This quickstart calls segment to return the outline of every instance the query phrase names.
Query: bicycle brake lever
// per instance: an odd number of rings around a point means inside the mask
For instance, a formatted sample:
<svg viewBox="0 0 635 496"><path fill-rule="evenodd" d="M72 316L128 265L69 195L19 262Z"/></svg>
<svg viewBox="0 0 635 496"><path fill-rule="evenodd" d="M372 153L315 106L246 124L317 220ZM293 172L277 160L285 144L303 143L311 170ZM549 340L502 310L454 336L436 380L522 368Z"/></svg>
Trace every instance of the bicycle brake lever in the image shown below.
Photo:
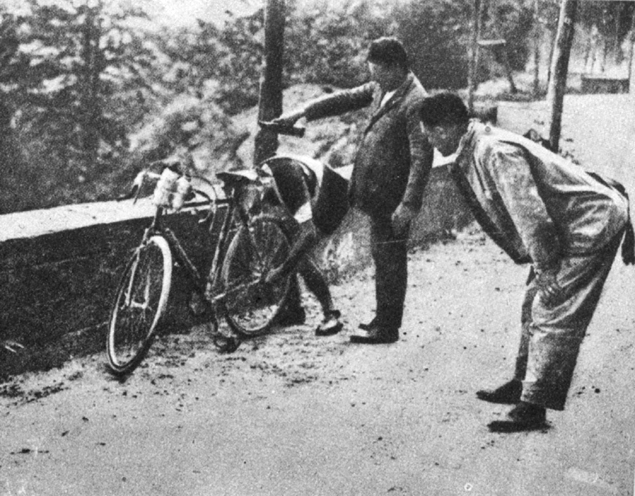
<svg viewBox="0 0 635 496"><path fill-rule="evenodd" d="M137 175L133 183L133 189L132 187L134 197L133 204L136 204L137 201L147 174L147 171L143 171L138 174Z"/></svg>
<svg viewBox="0 0 635 496"><path fill-rule="evenodd" d="M141 171L143 172L138 173L134 180L131 188L129 192L117 197L116 201L121 201L130 199L134 198L133 204L134 202L135 204L138 199L144 179L145 179L146 171Z"/></svg>
<svg viewBox="0 0 635 496"><path fill-rule="evenodd" d="M17 353L16 348L23 349L25 349L23 345L15 341L9 340L5 340L0 343L6 350L11 352L13 353Z"/></svg>
<svg viewBox="0 0 635 496"><path fill-rule="evenodd" d="M136 192L136 188L133 186L131 189L131 191L116 198L117 203L118 202L130 199L134 197Z"/></svg>
<svg viewBox="0 0 635 496"><path fill-rule="evenodd" d="M210 211L202 219L198 220L198 224L204 224L208 222L211 217L212 219L213 213L212 209L210 209Z"/></svg>

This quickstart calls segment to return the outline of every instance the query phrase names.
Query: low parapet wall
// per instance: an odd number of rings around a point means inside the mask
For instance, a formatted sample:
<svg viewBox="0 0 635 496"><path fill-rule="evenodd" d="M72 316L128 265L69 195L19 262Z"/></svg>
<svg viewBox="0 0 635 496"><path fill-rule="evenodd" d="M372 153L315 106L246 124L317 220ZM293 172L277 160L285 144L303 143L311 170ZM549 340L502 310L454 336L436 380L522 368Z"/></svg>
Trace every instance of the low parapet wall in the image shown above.
<svg viewBox="0 0 635 496"><path fill-rule="evenodd" d="M131 201L75 205L0 216L0 339L13 339L26 347L18 354L0 352L0 376L57 366L74 356L104 350L106 323L110 306L120 273L149 223L154 211L149 201L145 200L133 205ZM415 247L450 235L470 222L471 218L448 176L446 167L433 168L425 196L424 206L412 229L411 242ZM352 211L334 236L322 242L314 254L333 281L344 272L351 272L367 265L370 259L369 229L366 218L358 212ZM197 226L199 215L193 210L165 217L167 223L175 232L197 265L206 266L214 245L214 236ZM168 319L173 329L187 330L193 323L186 309L186 283L177 269L175 273Z"/></svg>

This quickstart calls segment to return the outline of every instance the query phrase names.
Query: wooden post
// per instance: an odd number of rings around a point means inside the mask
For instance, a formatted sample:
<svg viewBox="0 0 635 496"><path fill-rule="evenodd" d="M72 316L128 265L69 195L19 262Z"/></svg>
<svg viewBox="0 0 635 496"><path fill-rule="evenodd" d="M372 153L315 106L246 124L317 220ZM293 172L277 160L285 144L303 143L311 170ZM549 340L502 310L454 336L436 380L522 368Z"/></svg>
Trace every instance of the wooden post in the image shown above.
<svg viewBox="0 0 635 496"><path fill-rule="evenodd" d="M479 49L478 42L480 34L480 20L481 4L486 0L473 0L473 23L470 56L470 63L468 75L468 91L467 102L468 108L471 113L474 111L474 93L477 85L478 67L478 59Z"/></svg>
<svg viewBox="0 0 635 496"><path fill-rule="evenodd" d="M553 61L553 57L555 49L556 43L557 33L557 29L556 32L551 35L550 38L549 62L548 66L547 81L547 88L549 87L552 77L551 71L552 67L551 62Z"/></svg>
<svg viewBox="0 0 635 496"><path fill-rule="evenodd" d="M550 110L550 124L549 139L552 149L559 150L559 143L560 137L564 95L566 91L566 87L569 59L574 32L574 27L577 4L577 0L562 0L558 24L558 28L553 56L551 62L551 76L548 89L547 100Z"/></svg>
<svg viewBox="0 0 635 496"><path fill-rule="evenodd" d="M631 88L633 88L632 80L633 66L633 62L635 51L635 13L634 11L631 21L631 26L629 34L630 38L630 45L628 65L628 77L629 93L631 93Z"/></svg>
<svg viewBox="0 0 635 496"><path fill-rule="evenodd" d="M534 11L533 15L534 27L534 63L533 86L533 94L535 98L539 94L540 86L540 81L539 77L540 73L539 64L540 66L541 34L539 8L539 0L534 0Z"/></svg>
<svg viewBox="0 0 635 496"><path fill-rule="evenodd" d="M264 66L260 84L259 107L258 120L270 120L282 114L282 87L285 10L285 0L267 0L265 10ZM278 139L277 134L260 129L255 136L255 143L254 164L259 163L275 154L278 146Z"/></svg>
<svg viewBox="0 0 635 496"><path fill-rule="evenodd" d="M517 93L517 89L513 79L511 64L510 64L506 45L504 44L502 54L503 64L505 68L507 78L510 85L510 91L513 95Z"/></svg>
<svg viewBox="0 0 635 496"><path fill-rule="evenodd" d="M623 12L624 6L625 6L623 2L616 2L615 7L615 17L614 48L613 46L614 52L615 64L619 66L622 62L623 56L620 45L620 33L621 23Z"/></svg>

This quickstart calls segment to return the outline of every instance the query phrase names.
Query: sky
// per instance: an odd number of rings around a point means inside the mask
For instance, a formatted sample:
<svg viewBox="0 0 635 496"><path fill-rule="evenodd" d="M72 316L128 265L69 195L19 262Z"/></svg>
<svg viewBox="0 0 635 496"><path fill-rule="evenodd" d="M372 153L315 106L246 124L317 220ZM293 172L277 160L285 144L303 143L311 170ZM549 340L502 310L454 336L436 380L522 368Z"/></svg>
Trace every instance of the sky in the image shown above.
<svg viewBox="0 0 635 496"><path fill-rule="evenodd" d="M158 3L162 6L163 13L158 16L158 20L176 26L185 26L196 23L196 19L199 18L205 21L222 21L226 16L225 12L229 9L237 16L250 14L259 8L264 7L266 0L151 0ZM323 2L328 5L355 4L357 0L297 0L298 4L302 6L311 6ZM403 0L389 0L393 2L398 2Z"/></svg>
<svg viewBox="0 0 635 496"><path fill-rule="evenodd" d="M162 11L157 17L159 22L165 22L170 25L179 26L183 26L194 24L197 18L206 21L222 21L226 16L225 12L230 8L235 15L245 15L253 12L264 4L264 0L154 0L162 6Z"/></svg>
<svg viewBox="0 0 635 496"><path fill-rule="evenodd" d="M105 4L112 3L123 4L127 2L133 6L141 6L145 3L151 6L148 11L159 23L174 27L192 25L196 23L197 18L207 21L222 21L225 17L228 9L238 16L252 13L265 4L265 0L138 0L102 0ZM101 0L40 0L41 5L47 3L61 5L68 4L76 6L82 4L99 2ZM0 0L0 4L4 4L13 12L19 12L23 9L27 9L27 4L22 0Z"/></svg>
<svg viewBox="0 0 635 496"><path fill-rule="evenodd" d="M248 15L265 5L266 0L40 0L40 4L76 5L102 2L106 4L126 4L142 7L147 4L147 11L157 24L175 27L184 27L196 24L197 18L209 22L217 22L222 23L227 16L226 12L230 9L235 16ZM348 3L354 4L357 0L297 0L302 6L311 6L322 2L333 5ZM25 0L0 0L0 4L7 5L12 12L18 12L22 9L28 9ZM396 2L401 0L389 0Z"/></svg>

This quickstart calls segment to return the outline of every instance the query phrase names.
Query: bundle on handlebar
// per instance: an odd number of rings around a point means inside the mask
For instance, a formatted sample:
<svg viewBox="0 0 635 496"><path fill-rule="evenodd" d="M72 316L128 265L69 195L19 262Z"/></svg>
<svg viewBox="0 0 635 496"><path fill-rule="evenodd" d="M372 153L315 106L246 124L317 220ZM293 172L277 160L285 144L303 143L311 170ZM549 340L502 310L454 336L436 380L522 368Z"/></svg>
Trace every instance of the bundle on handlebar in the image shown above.
<svg viewBox="0 0 635 496"><path fill-rule="evenodd" d="M285 125L271 121L259 121L259 126L263 129L271 131L277 134L293 136L298 137L303 137L305 133L306 128L298 126L289 125Z"/></svg>
<svg viewBox="0 0 635 496"><path fill-rule="evenodd" d="M153 203L158 207L169 209L173 210L177 212L181 210L187 197L192 193L192 187L188 178L184 175L182 175L167 166L163 171L155 188L153 199Z"/></svg>

